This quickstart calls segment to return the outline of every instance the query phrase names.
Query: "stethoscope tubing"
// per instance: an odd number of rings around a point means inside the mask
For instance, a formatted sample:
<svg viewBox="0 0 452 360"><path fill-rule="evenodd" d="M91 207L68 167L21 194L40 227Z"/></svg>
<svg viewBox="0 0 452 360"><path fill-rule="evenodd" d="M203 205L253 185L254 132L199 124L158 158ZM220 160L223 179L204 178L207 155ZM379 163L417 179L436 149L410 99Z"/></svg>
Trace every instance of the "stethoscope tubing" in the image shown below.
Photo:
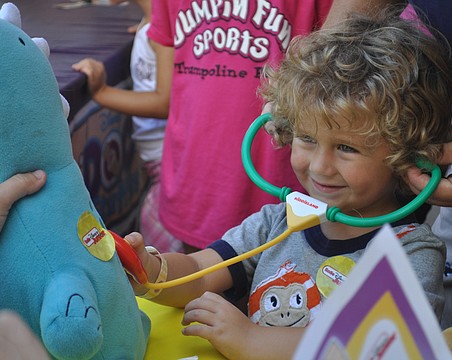
<svg viewBox="0 0 452 360"><path fill-rule="evenodd" d="M330 221L337 222L356 227L370 227L381 226L386 223L392 223L402 219L417 210L430 197L437 187L441 179L441 171L437 164L432 165L422 160L418 160L417 166L422 169L428 169L431 173L431 179L424 189L412 200L407 204L391 213L379 216L367 218L356 217L344 214L336 207L327 208L326 218ZM257 171L251 159L251 149L253 141L258 131L263 127L265 123L271 120L271 116L268 112L255 119L248 129L243 140L241 152L243 165L248 176L256 185L264 191L279 198L281 201L285 201L288 194L292 192L291 188L285 187L280 188L274 185L265 180Z"/></svg>

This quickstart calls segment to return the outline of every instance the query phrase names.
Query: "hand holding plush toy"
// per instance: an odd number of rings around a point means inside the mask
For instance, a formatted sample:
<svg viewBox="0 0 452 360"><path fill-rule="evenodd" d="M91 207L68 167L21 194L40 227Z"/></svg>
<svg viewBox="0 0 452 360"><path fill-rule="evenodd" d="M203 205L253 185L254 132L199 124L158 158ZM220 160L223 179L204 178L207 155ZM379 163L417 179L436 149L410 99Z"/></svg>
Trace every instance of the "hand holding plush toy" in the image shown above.
<svg viewBox="0 0 452 360"><path fill-rule="evenodd" d="M0 309L13 309L22 317L41 340L52 357L58 359L101 359L105 360L126 359L142 359L145 353L150 326L149 320L138 308L134 294L116 253L114 239L105 227L90 198L78 166L74 161L67 121L68 105L60 96L57 82L48 60L49 48L45 39L32 39L22 31L19 9L11 3L5 3L0 10L0 71L2 78L0 85L0 183L15 174L41 169L47 173L47 182L41 191L18 201L11 209L0 236L0 276L2 280L0 291Z"/></svg>

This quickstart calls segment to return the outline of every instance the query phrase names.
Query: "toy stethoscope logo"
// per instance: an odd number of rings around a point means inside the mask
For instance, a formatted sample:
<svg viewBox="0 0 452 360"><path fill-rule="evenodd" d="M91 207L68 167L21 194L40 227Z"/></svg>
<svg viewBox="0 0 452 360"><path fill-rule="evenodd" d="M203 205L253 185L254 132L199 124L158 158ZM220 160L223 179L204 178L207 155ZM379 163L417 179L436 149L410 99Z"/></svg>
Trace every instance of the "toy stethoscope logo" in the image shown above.
<svg viewBox="0 0 452 360"><path fill-rule="evenodd" d="M403 218L417 210L431 195L438 185L441 179L441 171L437 164L433 166L425 161L419 160L417 166L424 169L429 169L431 172L431 179L425 188L410 202L392 213L380 216L368 218L359 218L343 214L337 207L331 207L326 210L326 218L332 222L336 221L348 225L356 227L368 227L381 226L386 223L393 223ZM286 201L287 196L293 191L289 188L285 187L281 188L274 186L262 178L257 172L251 160L251 146L255 136L260 128L267 122L271 120L271 115L267 113L256 118L249 128L245 135L242 145L242 161L246 172L249 177L258 187L272 195L276 196L282 201Z"/></svg>
<svg viewBox="0 0 452 360"><path fill-rule="evenodd" d="M294 192L288 187L279 188L264 180L257 172L251 160L251 145L258 130L271 118L270 114L263 114L252 123L245 135L242 145L242 160L246 172L252 181L260 188L286 202L287 220L288 227L282 234L258 247L249 251L189 275L173 280L157 283L149 283L146 272L133 248L121 237L112 233L116 244L116 249L123 265L127 272L133 276L135 280L150 289L158 290L177 286L195 280L215 271L237 263L260 253L282 241L295 231L300 231L318 225L327 220L340 222L349 226L362 227L373 227L397 221L412 213L424 203L436 188L441 178L441 171L437 165L431 166L427 163L417 162L420 168L431 169L431 180L421 193L409 203L397 210L389 214L370 218L358 218L343 214L337 207L330 207L325 203L298 192Z"/></svg>

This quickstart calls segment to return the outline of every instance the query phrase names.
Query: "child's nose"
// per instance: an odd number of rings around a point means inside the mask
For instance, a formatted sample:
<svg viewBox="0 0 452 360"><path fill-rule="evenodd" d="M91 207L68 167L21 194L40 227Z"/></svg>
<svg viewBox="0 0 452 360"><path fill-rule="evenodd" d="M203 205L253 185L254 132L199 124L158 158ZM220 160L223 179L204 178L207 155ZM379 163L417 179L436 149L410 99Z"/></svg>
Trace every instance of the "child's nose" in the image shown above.
<svg viewBox="0 0 452 360"><path fill-rule="evenodd" d="M335 172L334 157L332 153L326 150L317 149L310 159L310 168L309 166L310 171L316 174L326 176L332 176Z"/></svg>

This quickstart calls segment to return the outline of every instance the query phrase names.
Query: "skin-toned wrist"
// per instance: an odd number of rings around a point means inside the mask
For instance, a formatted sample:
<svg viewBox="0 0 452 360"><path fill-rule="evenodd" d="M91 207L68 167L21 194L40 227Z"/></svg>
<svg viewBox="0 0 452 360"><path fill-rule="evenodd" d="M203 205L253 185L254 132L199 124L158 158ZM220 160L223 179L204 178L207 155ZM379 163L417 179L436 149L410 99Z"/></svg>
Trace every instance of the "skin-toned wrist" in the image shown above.
<svg viewBox="0 0 452 360"><path fill-rule="evenodd" d="M153 255L148 253L145 247L140 234L136 233L132 233L125 236L124 239L133 247L137 254L146 272L147 276L149 282L155 282L158 276L161 266L160 259ZM149 289L136 281L131 279L131 283L134 290L135 295L140 296L146 293Z"/></svg>
<svg viewBox="0 0 452 360"><path fill-rule="evenodd" d="M157 249L152 246L146 246L146 249L149 254L159 259L160 261L160 267L156 279L151 283L156 284L166 282L168 274L168 270L167 263L166 259L161 255ZM144 294L140 297L150 300L158 296L162 291L162 289L151 288Z"/></svg>
<svg viewBox="0 0 452 360"><path fill-rule="evenodd" d="M92 99L97 102L100 106L110 107L111 98L110 93L111 87L105 84L104 85L100 87L97 91L93 92L92 93Z"/></svg>
<svg viewBox="0 0 452 360"><path fill-rule="evenodd" d="M151 283L155 283L157 279L161 269L161 261L157 256L150 254L148 254L148 260L144 266L148 277L148 281ZM139 291L134 291L136 295L141 297L147 293L148 293L149 289L145 286L141 286Z"/></svg>
<svg viewBox="0 0 452 360"><path fill-rule="evenodd" d="M268 360L291 359L307 328L266 327L257 325L252 323L245 335L241 333L241 339L243 337L242 348L237 347L238 352L231 357L227 357L231 359L262 360ZM242 350L247 348L246 353Z"/></svg>

